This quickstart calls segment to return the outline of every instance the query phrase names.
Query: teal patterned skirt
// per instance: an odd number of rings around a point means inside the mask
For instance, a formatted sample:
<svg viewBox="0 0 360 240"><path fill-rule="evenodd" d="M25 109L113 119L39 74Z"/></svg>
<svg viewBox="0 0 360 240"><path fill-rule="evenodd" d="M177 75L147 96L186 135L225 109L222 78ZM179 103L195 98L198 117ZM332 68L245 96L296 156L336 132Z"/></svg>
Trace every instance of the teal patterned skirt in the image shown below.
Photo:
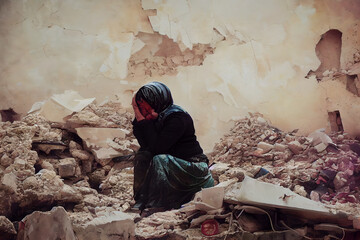
<svg viewBox="0 0 360 240"><path fill-rule="evenodd" d="M214 185L214 181L208 167L207 162L191 162L165 154L157 155L153 157L147 152L139 152L134 160L134 198L137 204L142 206L139 208L156 208L160 207L168 209L176 208L180 208L182 204L186 203L192 200L194 194L204 188L212 187Z"/></svg>

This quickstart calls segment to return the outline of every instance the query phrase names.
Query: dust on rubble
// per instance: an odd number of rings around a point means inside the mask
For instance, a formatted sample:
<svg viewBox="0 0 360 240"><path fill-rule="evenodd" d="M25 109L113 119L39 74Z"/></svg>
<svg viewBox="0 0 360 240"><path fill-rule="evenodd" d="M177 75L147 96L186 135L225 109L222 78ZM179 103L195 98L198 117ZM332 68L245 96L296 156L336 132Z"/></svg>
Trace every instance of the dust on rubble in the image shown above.
<svg viewBox="0 0 360 240"><path fill-rule="evenodd" d="M132 195L133 169L128 163L114 163L111 159L103 164L96 159L93 152L76 133L75 128L83 127L106 128L121 128L131 132L133 114L123 109L119 103L109 102L101 106L92 103L79 112L68 117L65 123L53 123L36 113L28 114L19 121L0 123L0 175L1 179L0 202L0 214L14 222L19 221L28 214L36 210L48 211L54 206L65 206L75 231L106 211L128 211L133 202ZM233 128L217 143L209 156L213 163L211 170L217 184L232 179L241 182L245 175L256 178L261 181L283 186L302 196L324 203L329 207L356 215L360 213L358 206L360 199L359 189L356 183L360 176L359 151L360 143L345 133L334 133L328 136L331 140L314 144L314 137L296 135L296 131L286 133L270 125L261 114L251 114L247 117L236 121ZM189 217L177 210L156 213L136 223L136 236L141 238L159 237L189 229ZM134 141L134 136L128 133L124 139L114 139L110 146L125 145L123 141ZM134 146L127 145L120 151L135 152Z"/></svg>
<svg viewBox="0 0 360 240"><path fill-rule="evenodd" d="M356 153L351 149L360 148L359 141L350 138L348 134L340 132L329 135L332 141L326 146L321 148L314 144L314 138L296 135L296 131L286 133L270 125L261 114L252 114L248 117L237 121L232 129L215 146L211 158L217 163L227 163L226 167L220 168L215 168L215 180L221 182L232 178L236 172L243 171L246 175L254 177L261 169L266 169L269 173L263 176L259 176L258 180L283 186L303 196L316 201L320 201L332 208L338 209L355 214L359 214L360 191L356 183L360 178L360 150Z"/></svg>

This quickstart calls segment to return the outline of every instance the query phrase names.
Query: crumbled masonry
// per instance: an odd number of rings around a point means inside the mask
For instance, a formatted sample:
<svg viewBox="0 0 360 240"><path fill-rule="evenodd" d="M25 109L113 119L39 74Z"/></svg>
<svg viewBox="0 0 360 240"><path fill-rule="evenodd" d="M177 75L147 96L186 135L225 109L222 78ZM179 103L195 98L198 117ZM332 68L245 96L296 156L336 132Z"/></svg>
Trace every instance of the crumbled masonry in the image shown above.
<svg viewBox="0 0 360 240"><path fill-rule="evenodd" d="M94 151L99 149L98 144L107 144L109 148L124 155L135 152L138 148L131 133L132 114L124 110L119 103L109 102L101 106L92 103L79 112L71 114L64 123L54 123L48 121L38 113L29 114L19 121L0 123L0 175L1 179L0 200L0 213L1 217L0 232L9 239L15 239L19 233L26 236L29 222L22 222L23 218L36 211L49 212L54 206L61 206L65 209L76 237L84 237L89 223L97 219L97 224L108 231L103 233L110 239L111 232L124 220L129 225L130 230L118 231L118 235L124 234L123 238L143 239L168 236L178 239L202 239L201 223L207 219L212 218L219 222L219 235L214 239L235 239L242 234L252 238L256 232L271 235L278 234L296 239L300 236L280 225L273 233L268 221L260 221L256 215L241 212L241 204L224 200L222 207L209 207L209 203L193 202L182 209L156 213L141 219L134 213L129 213L132 200L133 169L129 161L115 163L111 158L98 160ZM293 193L323 204L331 212L344 212L353 218L337 224L344 228L352 229L358 225L360 193L357 183L360 177L360 143L345 133L334 133L328 136L320 130L306 136L296 135L297 130L287 133L270 125L261 114L255 113L235 122L233 128L217 143L209 156L212 162L211 171L221 190L227 192L235 184L241 183L245 177L255 178L259 181L277 185L290 189ZM78 128L89 128L124 129L128 134L92 145L75 133ZM284 219L285 223L307 236L324 237L331 234L341 238L341 234L332 229L323 232L315 231L319 223L308 221L303 215L300 219L308 224L306 230L304 225L294 225L290 219ZM125 212L119 219L109 220L111 213L116 211ZM269 216L283 213L258 206L259 211L268 211Z"/></svg>

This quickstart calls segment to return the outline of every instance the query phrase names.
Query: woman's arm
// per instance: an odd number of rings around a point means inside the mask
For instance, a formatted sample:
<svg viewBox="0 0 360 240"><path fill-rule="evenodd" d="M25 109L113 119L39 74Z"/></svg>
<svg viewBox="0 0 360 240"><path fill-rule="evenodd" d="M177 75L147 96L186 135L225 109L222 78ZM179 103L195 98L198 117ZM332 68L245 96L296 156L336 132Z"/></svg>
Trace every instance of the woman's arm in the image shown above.
<svg viewBox="0 0 360 240"><path fill-rule="evenodd" d="M178 141L182 136L184 132L186 127L184 122L180 114L174 113L169 116L165 121L162 128L157 131L155 126L154 121L142 121L141 124L139 122L140 131L142 132L144 141L148 144L149 150L154 154L160 154L165 153L163 154L169 153L169 151Z"/></svg>

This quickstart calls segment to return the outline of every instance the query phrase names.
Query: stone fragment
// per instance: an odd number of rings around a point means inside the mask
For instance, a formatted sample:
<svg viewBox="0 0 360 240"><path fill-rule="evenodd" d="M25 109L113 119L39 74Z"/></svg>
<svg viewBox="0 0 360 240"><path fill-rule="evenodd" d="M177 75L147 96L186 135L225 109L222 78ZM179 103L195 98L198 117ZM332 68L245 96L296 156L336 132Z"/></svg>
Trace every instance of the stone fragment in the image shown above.
<svg viewBox="0 0 360 240"><path fill-rule="evenodd" d="M118 211L112 211L114 212L107 213L102 216L98 217L94 219L83 227L75 230L78 240L100 240L98 239L107 240L113 240L115 235L117 239L133 239L135 235L135 227L134 218L139 214L130 214Z"/></svg>
<svg viewBox="0 0 360 240"><path fill-rule="evenodd" d="M314 147L315 146L321 143L325 144L327 146L331 143L333 143L332 139L324 132L326 130L324 129L319 129L315 131L307 136L311 139L311 143Z"/></svg>
<svg viewBox="0 0 360 240"><path fill-rule="evenodd" d="M315 146L314 147L318 153L323 152L325 149L326 151L327 145L321 142L321 143Z"/></svg>
<svg viewBox="0 0 360 240"><path fill-rule="evenodd" d="M59 166L59 175L62 177L70 177L75 176L77 164L75 159L73 158L64 158L66 159L61 159L58 168Z"/></svg>
<svg viewBox="0 0 360 240"><path fill-rule="evenodd" d="M3 155L0 160L0 165L6 168L7 167L11 165L14 161L14 159L9 157L6 153L4 154Z"/></svg>
<svg viewBox="0 0 360 240"><path fill-rule="evenodd" d="M17 240L40 240L57 239L72 240L76 240L70 220L64 208L62 207L54 207L51 211L47 212L36 211L31 214L26 216L22 221L25 225L21 232L21 234L19 230L19 236Z"/></svg>
<svg viewBox="0 0 360 240"><path fill-rule="evenodd" d="M210 167L210 170L212 174L214 179L218 180L220 175L224 174L230 167L230 165L228 164L219 162L215 164Z"/></svg>
<svg viewBox="0 0 360 240"><path fill-rule="evenodd" d="M50 162L44 161L41 163L41 168L44 169L50 170L51 171L55 171L54 167Z"/></svg>
<svg viewBox="0 0 360 240"><path fill-rule="evenodd" d="M236 178L239 180L237 181L242 181L244 179L245 175L245 171L243 169L235 167L236 168L230 168L230 169L226 171L226 174L231 178Z"/></svg>
<svg viewBox="0 0 360 240"><path fill-rule="evenodd" d="M288 143L288 146L291 151L295 154L297 154L301 153L302 149L303 151L303 146L297 141L292 141Z"/></svg>
<svg viewBox="0 0 360 240"><path fill-rule="evenodd" d="M258 148L262 149L264 154L272 150L274 146L271 144L264 142L259 142L257 146Z"/></svg>
<svg viewBox="0 0 360 240"><path fill-rule="evenodd" d="M315 191L311 191L310 195L310 199L314 201L319 202L320 200L320 194L319 193Z"/></svg>
<svg viewBox="0 0 360 240"><path fill-rule="evenodd" d="M17 233L14 226L11 221L4 216L0 216L0 240L15 239L15 237Z"/></svg>
<svg viewBox="0 0 360 240"><path fill-rule="evenodd" d="M17 184L17 179L16 175L12 172L8 173L7 173L2 177L1 182L7 189L14 193L17 191L17 187L18 183Z"/></svg>
<svg viewBox="0 0 360 240"><path fill-rule="evenodd" d="M98 150L93 149L92 152L94 153L96 162L97 162L103 166L107 165L111 160L111 159L115 157L122 156L122 153L121 153L117 151L112 148L101 148Z"/></svg>
<svg viewBox="0 0 360 240"><path fill-rule="evenodd" d="M41 106L40 114L44 116L48 120L54 122L60 122L65 123L64 117L68 116L74 112L78 112L80 111L95 100L94 98L85 99L79 95L76 91L67 90L62 94L55 94Z"/></svg>
<svg viewBox="0 0 360 240"><path fill-rule="evenodd" d="M70 152L72 156L72 157L76 158L82 161L91 161L93 157L92 156L90 153L84 150L78 150L77 149L70 151Z"/></svg>
<svg viewBox="0 0 360 240"><path fill-rule="evenodd" d="M259 118L258 116L257 121L260 125L266 125L267 123L267 122L264 118L260 117Z"/></svg>
<svg viewBox="0 0 360 240"><path fill-rule="evenodd" d="M294 192L300 195L301 196L306 197L307 195L307 193L304 187L299 185L295 185L294 190Z"/></svg>
<svg viewBox="0 0 360 240"><path fill-rule="evenodd" d="M290 142L295 140L295 137L289 134L286 134L285 139L287 142Z"/></svg>
<svg viewBox="0 0 360 240"><path fill-rule="evenodd" d="M83 173L90 173L92 170L92 161L83 161L81 167L82 174Z"/></svg>
<svg viewBox="0 0 360 240"><path fill-rule="evenodd" d="M340 189L347 184L347 180L344 173L342 172L338 172L335 177L333 182L334 184L334 186L336 190Z"/></svg>
<svg viewBox="0 0 360 240"><path fill-rule="evenodd" d="M68 185L64 184L60 190L59 192L60 194L59 200L66 202L71 202L75 203L80 202L83 198L80 192L75 189L72 187Z"/></svg>
<svg viewBox="0 0 360 240"><path fill-rule="evenodd" d="M109 147L107 141L108 139L112 140L115 138L120 138L124 139L129 132L127 130L119 128L96 128L85 127L81 128L76 128L76 131L79 136L85 143L88 148L98 147L99 148L107 148Z"/></svg>
<svg viewBox="0 0 360 240"><path fill-rule="evenodd" d="M277 151L281 151L282 152L286 150L287 148L287 146L283 144L277 143L274 144L274 149Z"/></svg>
<svg viewBox="0 0 360 240"><path fill-rule="evenodd" d="M31 176L27 178L26 178L23 183L23 188L24 190L29 189L35 189L39 187L40 187L40 185L36 177L35 176Z"/></svg>

